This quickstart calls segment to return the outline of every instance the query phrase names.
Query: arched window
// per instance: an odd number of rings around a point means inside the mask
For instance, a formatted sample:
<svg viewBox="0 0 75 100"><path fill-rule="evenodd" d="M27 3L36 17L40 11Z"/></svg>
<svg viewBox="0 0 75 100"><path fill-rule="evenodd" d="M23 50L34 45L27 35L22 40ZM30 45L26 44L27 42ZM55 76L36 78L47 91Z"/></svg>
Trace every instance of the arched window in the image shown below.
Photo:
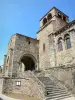
<svg viewBox="0 0 75 100"><path fill-rule="evenodd" d="M52 14L50 12L47 17L48 21L49 20L52 18Z"/></svg>
<svg viewBox="0 0 75 100"><path fill-rule="evenodd" d="M44 26L47 22L47 19L45 17L43 20L43 24Z"/></svg>
<svg viewBox="0 0 75 100"><path fill-rule="evenodd" d="M66 45L66 49L72 48L71 47L70 35L68 34L67 33L64 37Z"/></svg>
<svg viewBox="0 0 75 100"><path fill-rule="evenodd" d="M62 43L62 39L61 36L58 40L58 51L62 51L63 50Z"/></svg>
<svg viewBox="0 0 75 100"><path fill-rule="evenodd" d="M61 15L58 11L58 17L61 18L63 17Z"/></svg>

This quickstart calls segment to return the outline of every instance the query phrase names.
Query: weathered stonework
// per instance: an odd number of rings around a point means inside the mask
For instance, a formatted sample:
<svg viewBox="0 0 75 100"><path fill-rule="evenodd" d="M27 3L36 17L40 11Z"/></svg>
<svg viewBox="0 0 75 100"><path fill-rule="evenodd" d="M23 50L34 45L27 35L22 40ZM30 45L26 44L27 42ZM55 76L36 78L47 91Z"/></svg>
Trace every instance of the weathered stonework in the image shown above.
<svg viewBox="0 0 75 100"><path fill-rule="evenodd" d="M67 90L74 94L75 94L75 21L69 22L68 20L68 16L56 8L54 6L40 21L40 28L38 32L37 33L37 38L35 39L22 35L18 33L14 34L11 38L8 47L8 51L6 56L5 54L4 62L3 73L3 77L4 78L0 79L0 88L3 93L19 93L26 94L32 96L38 97L42 99L44 99L47 92L46 88L46 84L44 84L45 80L44 80L45 78L48 82L48 78L52 79L53 82L57 84L58 84L58 86L67 88ZM20 86L16 86L17 82L21 82ZM65 38L68 33L68 38L66 39L70 39L67 41ZM59 38L63 39L58 43ZM66 45L68 45L70 46L68 49ZM68 42L72 44L70 44L66 43ZM38 78L40 77L44 77L42 78ZM60 43L61 41L62 45ZM43 80L41 81L40 79L41 79ZM60 48L58 48L59 46ZM60 51L58 50L60 49ZM46 92L46 94L44 93Z"/></svg>
<svg viewBox="0 0 75 100"><path fill-rule="evenodd" d="M3 83L4 79L1 77L0 78L0 93L4 92L3 91Z"/></svg>
<svg viewBox="0 0 75 100"><path fill-rule="evenodd" d="M3 93L9 93L7 94L11 93L15 93L24 94L31 96L33 96L39 98L44 99L44 93L45 89L44 91L44 85L30 72L25 72L27 73L22 73L21 76L14 78L11 77L9 78L10 77L4 78L4 82L3 86L4 88L3 89ZM21 85L19 86L17 86L17 82L21 82Z"/></svg>
<svg viewBox="0 0 75 100"><path fill-rule="evenodd" d="M7 59L5 59L6 64L4 64L4 68L5 66L7 68L5 72L6 73L7 71L8 75L12 76L10 75L12 75L19 72L19 70L21 59L23 56L28 56L32 58L34 60L35 64L36 70L38 69L38 59L39 61L38 56L39 56L38 53L38 40L34 39L21 35L17 33L18 34L13 35L11 39L11 42L9 44L9 48L7 56ZM9 58L8 64L7 62L8 56ZM13 39L14 36L14 41Z"/></svg>

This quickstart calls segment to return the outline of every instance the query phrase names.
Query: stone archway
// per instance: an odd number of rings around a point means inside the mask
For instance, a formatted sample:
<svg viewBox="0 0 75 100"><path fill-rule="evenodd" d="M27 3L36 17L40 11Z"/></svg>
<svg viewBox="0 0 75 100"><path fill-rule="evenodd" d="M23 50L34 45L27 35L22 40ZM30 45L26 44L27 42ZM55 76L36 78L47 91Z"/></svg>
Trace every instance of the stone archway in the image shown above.
<svg viewBox="0 0 75 100"><path fill-rule="evenodd" d="M28 70L32 71L36 70L36 66L37 68L36 63L36 58L31 55L23 55L20 60L20 71L25 72L23 71L28 71Z"/></svg>

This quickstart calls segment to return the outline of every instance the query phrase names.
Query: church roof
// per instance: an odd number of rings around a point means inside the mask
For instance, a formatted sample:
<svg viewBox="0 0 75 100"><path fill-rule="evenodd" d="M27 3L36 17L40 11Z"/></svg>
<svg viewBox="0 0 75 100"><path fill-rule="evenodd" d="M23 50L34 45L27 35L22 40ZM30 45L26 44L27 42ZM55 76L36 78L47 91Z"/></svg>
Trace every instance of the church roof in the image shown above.
<svg viewBox="0 0 75 100"><path fill-rule="evenodd" d="M57 34L62 32L69 28L73 25L75 24L75 20L72 21L68 23L66 24L68 25L66 25L60 29L55 32L54 34Z"/></svg>

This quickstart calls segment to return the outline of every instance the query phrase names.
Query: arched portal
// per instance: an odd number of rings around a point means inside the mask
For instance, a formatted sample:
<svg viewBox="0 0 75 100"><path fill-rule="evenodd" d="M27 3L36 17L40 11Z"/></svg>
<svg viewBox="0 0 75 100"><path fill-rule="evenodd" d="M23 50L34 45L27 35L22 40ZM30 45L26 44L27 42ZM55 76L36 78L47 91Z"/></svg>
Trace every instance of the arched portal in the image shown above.
<svg viewBox="0 0 75 100"><path fill-rule="evenodd" d="M36 62L35 58L32 57L27 55L25 55L21 58L20 63L20 71L29 71L27 70L34 71L36 68Z"/></svg>

